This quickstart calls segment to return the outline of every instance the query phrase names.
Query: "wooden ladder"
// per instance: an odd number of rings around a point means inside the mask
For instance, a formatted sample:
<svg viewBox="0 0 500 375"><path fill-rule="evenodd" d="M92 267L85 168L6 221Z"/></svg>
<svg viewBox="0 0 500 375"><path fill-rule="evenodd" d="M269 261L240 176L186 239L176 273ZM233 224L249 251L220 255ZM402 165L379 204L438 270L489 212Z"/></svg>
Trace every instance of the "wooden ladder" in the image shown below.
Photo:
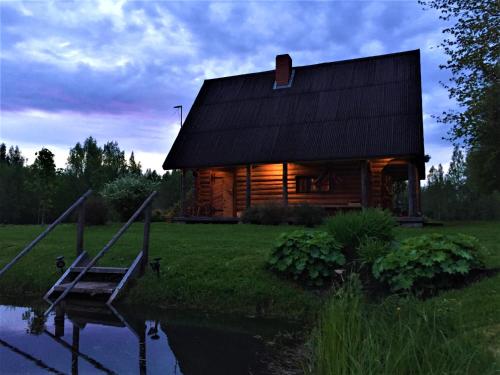
<svg viewBox="0 0 500 375"><path fill-rule="evenodd" d="M94 258L90 259L86 251L83 251L46 294L43 298L51 304L45 312L46 317L53 308L65 298L68 294L75 295L106 298L106 302L109 306L115 299L132 277L143 275L147 266L149 249L149 237L151 218L151 204L157 192L151 193L136 211L104 247ZM98 267L97 262L118 240L139 216L144 211L144 220L143 246L129 268L107 267Z"/></svg>

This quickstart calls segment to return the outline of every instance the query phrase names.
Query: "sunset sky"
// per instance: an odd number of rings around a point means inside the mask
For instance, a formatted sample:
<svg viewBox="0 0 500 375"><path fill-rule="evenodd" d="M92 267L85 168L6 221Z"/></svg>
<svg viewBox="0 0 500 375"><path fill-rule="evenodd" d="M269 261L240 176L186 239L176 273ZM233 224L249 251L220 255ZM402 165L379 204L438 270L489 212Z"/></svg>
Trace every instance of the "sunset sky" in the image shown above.
<svg viewBox="0 0 500 375"><path fill-rule="evenodd" d="M71 2L1 2L1 110L0 141L12 145L18 145L32 163L35 151L46 146L55 153L57 166L64 167L70 146L92 134L101 145L109 140L116 140L128 154L133 150L144 167L161 171L161 165L179 129L179 116L173 106L182 104L186 115L204 79L273 69L276 54L289 53L295 66L417 49L421 49L425 145L426 151L432 158L430 164L447 164L451 155L451 144L441 138L446 135L446 128L431 117L454 106L438 82L447 80L447 73L438 68L447 59L437 46L443 38L442 30L445 26L435 11L425 10L415 1L254 2L77 1Z"/></svg>

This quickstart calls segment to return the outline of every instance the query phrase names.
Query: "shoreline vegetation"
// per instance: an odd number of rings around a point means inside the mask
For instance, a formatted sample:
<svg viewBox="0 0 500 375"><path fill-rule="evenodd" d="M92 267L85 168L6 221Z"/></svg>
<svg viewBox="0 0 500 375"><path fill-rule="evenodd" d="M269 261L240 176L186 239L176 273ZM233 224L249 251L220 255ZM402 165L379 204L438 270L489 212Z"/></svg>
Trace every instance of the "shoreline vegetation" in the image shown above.
<svg viewBox="0 0 500 375"><path fill-rule="evenodd" d="M388 336L382 335L393 320L394 309L399 306L406 317L405 324L409 336L415 338L404 351L391 353L409 358L435 358L425 351L421 338L429 336L425 322L430 320L439 329L434 331L436 343L440 337L445 341L438 349L448 359L454 358L450 353L475 346L481 350L460 358L469 361L471 371L481 369L489 373L500 361L500 287L500 273L496 273L460 288L441 292L425 300L392 296L371 298L367 294L343 301L334 292L309 290L270 272L267 265L271 249L281 233L294 231L298 228L293 226L179 224L153 223L151 227L150 258L161 257L161 278L149 270L143 278L135 281L118 302L129 309L139 305L163 309L175 308L240 316L278 319L301 322L306 336L310 336L308 344L315 362L304 366L319 374L328 373L328 364L317 362L326 359L321 354L332 350L333 341L321 341L336 330L346 328L335 324L351 324L347 317L333 313L354 304L363 318L356 332L360 333L356 345L372 339L371 359L376 362L382 348L388 345L398 345L395 340L401 332L391 331ZM37 245L35 249L5 274L0 281L0 297L31 296L40 298L61 275L55 265L56 256L64 255L67 266L75 257L76 228L74 224L63 224ZM453 234L460 233L476 236L488 251L485 261L487 269L498 269L500 265L500 223L496 221L447 223L442 227L396 228L396 238L401 239L431 233ZM37 225L0 225L0 266L4 265L44 229ZM128 266L140 247L142 240L142 223L135 223L100 262L102 266ZM109 240L120 224L85 227L84 249L92 255L97 253ZM379 316L378 324L372 324L372 314ZM349 366L358 366L362 374L363 365L350 362Z"/></svg>

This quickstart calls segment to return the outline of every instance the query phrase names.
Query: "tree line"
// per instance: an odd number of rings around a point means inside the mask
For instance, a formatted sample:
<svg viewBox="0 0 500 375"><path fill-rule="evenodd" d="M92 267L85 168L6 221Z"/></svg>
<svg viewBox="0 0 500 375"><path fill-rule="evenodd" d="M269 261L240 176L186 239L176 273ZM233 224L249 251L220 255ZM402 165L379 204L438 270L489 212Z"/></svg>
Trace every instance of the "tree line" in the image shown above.
<svg viewBox="0 0 500 375"><path fill-rule="evenodd" d="M448 171L445 173L441 164L430 167L427 179L427 183L422 190L422 211L425 216L439 220L472 220L495 219L500 218L500 191L485 185L479 176L475 162L475 154L469 152L466 157L458 146L455 146Z"/></svg>
<svg viewBox="0 0 500 375"><path fill-rule="evenodd" d="M121 150L117 142L109 141L101 147L93 137L88 137L83 143L79 142L70 149L65 168L56 168L53 152L46 148L39 150L33 163L29 165L18 146L8 146L4 143L0 144L0 223L21 224L48 223L58 216L81 195L90 188L95 192L94 197L89 203L95 211L107 210L100 194L106 184L125 176L134 176L157 183L159 194L153 206L157 208L169 209L177 206L180 198L180 171L169 171L159 176L156 171L148 169L143 173L141 163L136 161L133 151L127 161L125 151ZM190 189L192 182L189 178L186 189Z"/></svg>

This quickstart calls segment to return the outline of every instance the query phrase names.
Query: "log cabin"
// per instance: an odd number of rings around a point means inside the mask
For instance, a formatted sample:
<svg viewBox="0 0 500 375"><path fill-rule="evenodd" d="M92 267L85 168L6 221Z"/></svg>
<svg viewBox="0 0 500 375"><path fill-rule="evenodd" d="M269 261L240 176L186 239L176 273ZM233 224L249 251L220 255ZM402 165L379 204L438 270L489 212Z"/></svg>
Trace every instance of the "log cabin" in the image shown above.
<svg viewBox="0 0 500 375"><path fill-rule="evenodd" d="M186 203L183 187L182 216L239 217L247 207L272 201L289 205L308 204L321 206L330 211L360 209L364 207L378 207L393 210L393 184L398 181L407 181L407 196L406 209L399 213L411 217L420 217L420 181L425 177L420 60L420 50L413 50L391 54L294 67L288 54L276 56L275 70L205 80L184 123L163 165L165 170L182 169L183 182L186 173L194 173L194 197L190 204Z"/></svg>

